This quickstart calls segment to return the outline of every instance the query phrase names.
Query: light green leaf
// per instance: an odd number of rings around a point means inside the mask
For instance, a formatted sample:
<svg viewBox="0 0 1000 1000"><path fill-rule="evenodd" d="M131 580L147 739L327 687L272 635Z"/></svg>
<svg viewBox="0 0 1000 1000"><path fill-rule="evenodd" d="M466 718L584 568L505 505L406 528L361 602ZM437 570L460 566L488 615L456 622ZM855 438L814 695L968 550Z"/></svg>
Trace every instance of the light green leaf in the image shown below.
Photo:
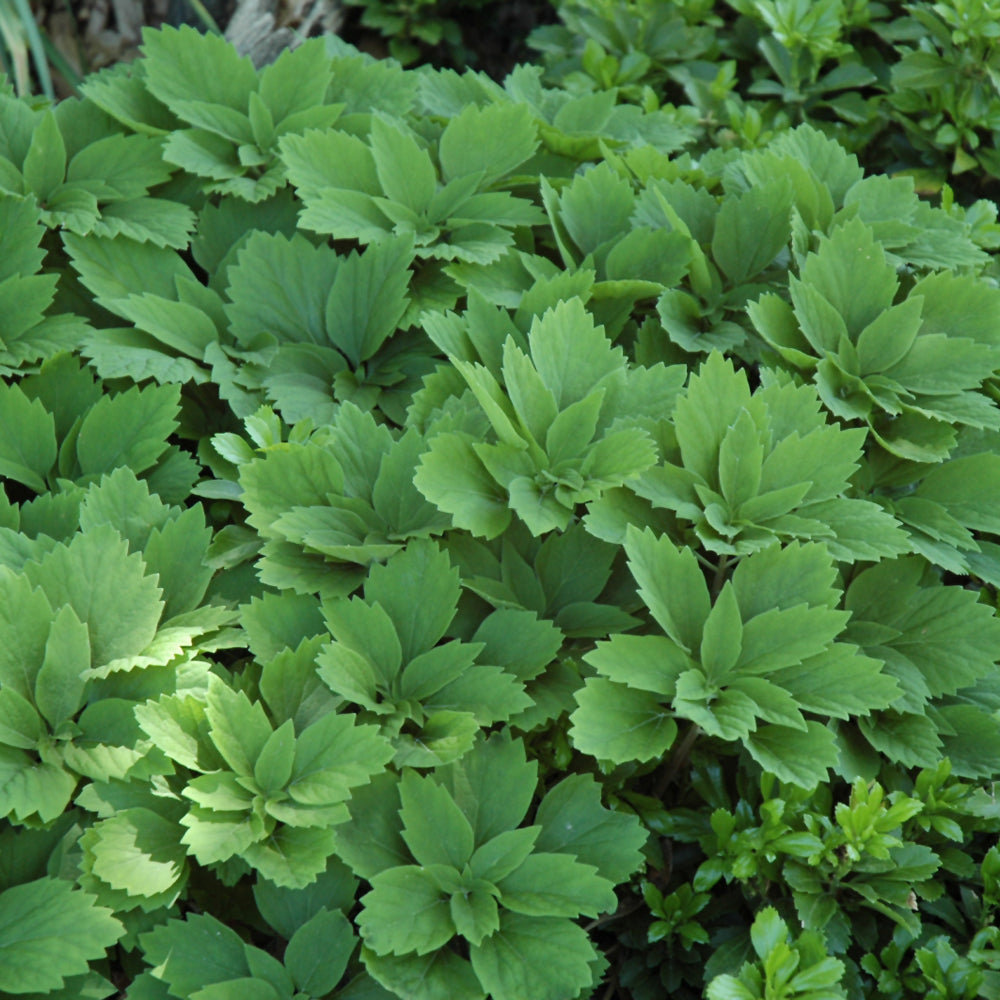
<svg viewBox="0 0 1000 1000"><path fill-rule="evenodd" d="M608 679L635 689L651 692L671 699L675 693L677 676L695 666L695 661L670 639L664 636L648 635L638 636L615 634L609 640L598 643L595 649L585 654L583 658Z"/></svg>
<svg viewBox="0 0 1000 1000"><path fill-rule="evenodd" d="M140 936L140 940L146 961L155 968L156 977L167 983L173 995L188 996L207 984L246 977L249 971L244 942L235 931L210 915L190 913L184 921L173 919Z"/></svg>
<svg viewBox="0 0 1000 1000"><path fill-rule="evenodd" d="M35 750L48 734L42 718L28 699L19 694L13 687L0 687L0 742L6 746L27 750Z"/></svg>
<svg viewBox="0 0 1000 1000"><path fill-rule="evenodd" d="M534 320L528 336L533 362L544 383L552 393L559 410L583 398L605 377L624 368L624 356L620 348L612 346L602 327L596 326L580 299L575 298L561 303Z"/></svg>
<svg viewBox="0 0 1000 1000"><path fill-rule="evenodd" d="M405 126L393 123L382 117L376 116L372 118L370 141L377 174L383 190L387 197L419 214L425 211L436 189L437 183L436 171L427 151L421 148Z"/></svg>
<svg viewBox="0 0 1000 1000"><path fill-rule="evenodd" d="M451 118L441 136L439 155L443 176L446 181L465 175L483 173L478 186L485 190L531 157L537 147L536 126L530 111L521 105L495 103L485 107L469 104L458 114Z"/></svg>
<svg viewBox="0 0 1000 1000"><path fill-rule="evenodd" d="M767 266L788 243L791 235L790 212L793 192L790 184L783 179L774 179L768 183L754 186L741 195L729 196L722 201L716 220L712 244L713 257L734 286L756 275Z"/></svg>
<svg viewBox="0 0 1000 1000"><path fill-rule="evenodd" d="M218 35L201 33L186 24L179 29L165 27L155 31L143 30L143 45L145 82L149 92L186 120L200 124L197 104L214 104L241 111L246 109L250 92L257 90L257 75L249 58L239 56L233 46Z"/></svg>
<svg viewBox="0 0 1000 1000"><path fill-rule="evenodd" d="M519 867L532 851L540 832L540 827L536 825L507 831L496 836L477 848L469 863L472 873L478 878L495 883Z"/></svg>
<svg viewBox="0 0 1000 1000"><path fill-rule="evenodd" d="M87 628L75 614L70 604L61 607L53 621L45 652L45 657L36 677L35 688L35 704L54 730L63 722L73 716L82 704L85 685L84 672L91 666L89 633Z"/></svg>
<svg viewBox="0 0 1000 1000"><path fill-rule="evenodd" d="M835 586L836 568L825 546L818 543L794 543L784 546L772 546L741 560L733 573L732 583L744 622L773 609L787 609L804 603L816 607L825 606L833 608L840 600L840 590Z"/></svg>
<svg viewBox="0 0 1000 1000"><path fill-rule="evenodd" d="M172 892L174 899L179 894L186 879L186 851L180 843L179 830L176 824L146 808L130 808L99 822L93 828L95 836L89 848L93 855L92 872L107 884L134 897L150 897Z"/></svg>
<svg viewBox="0 0 1000 1000"><path fill-rule="evenodd" d="M413 248L409 238L386 240L368 248L360 257L355 251L339 264L325 307L325 327L331 343L345 354L355 368L371 357L395 331L408 305L409 266L413 259Z"/></svg>
<svg viewBox="0 0 1000 1000"><path fill-rule="evenodd" d="M319 874L325 870L329 859L335 850L335 835L333 829L324 826L319 828L297 828L279 824L275 832L265 839L252 842L242 853L243 858L263 876L279 886L294 889L302 889L313 883Z"/></svg>
<svg viewBox="0 0 1000 1000"><path fill-rule="evenodd" d="M741 505L757 495L761 484L764 449L759 430L749 412L744 409L740 413L735 422L726 432L719 446L719 468L718 473L721 492L734 511Z"/></svg>
<svg viewBox="0 0 1000 1000"><path fill-rule="evenodd" d="M493 734L459 759L435 771L435 778L445 786L473 827L477 844L482 844L503 832L516 828L524 818L534 794L537 780L537 761L526 761L524 742L511 738L509 731L502 730Z"/></svg>
<svg viewBox="0 0 1000 1000"><path fill-rule="evenodd" d="M35 195L39 202L45 205L50 197L63 182L66 171L66 147L54 112L48 111L43 114L34 129L23 167L24 178L29 191Z"/></svg>
<svg viewBox="0 0 1000 1000"><path fill-rule="evenodd" d="M13 815L14 820L19 823L28 820L48 825L65 812L77 785L78 777L55 764L37 761L36 755L30 756L21 750L0 746L0 816Z"/></svg>
<svg viewBox="0 0 1000 1000"><path fill-rule="evenodd" d="M700 649L700 661L707 677L718 682L740 661L743 644L743 623L732 583L727 580L705 621Z"/></svg>
<svg viewBox="0 0 1000 1000"><path fill-rule="evenodd" d="M898 285L894 267L886 261L884 252L867 226L856 218L833 230L832 236L821 238L818 250L808 255L801 268L802 287L811 289L833 307L842 318L848 333L854 338L892 304Z"/></svg>
<svg viewBox="0 0 1000 1000"><path fill-rule="evenodd" d="M731 362L714 350L691 378L685 395L678 399L673 418L685 469L699 475L709 484L717 480L719 466L719 449L730 428L735 424L742 411L750 406L750 389L745 373L735 371Z"/></svg>
<svg viewBox="0 0 1000 1000"><path fill-rule="evenodd" d="M209 723L211 738L217 749L236 774L246 777L253 776L254 766L273 731L260 702L251 703L244 691L236 691L215 675L210 675L205 713Z"/></svg>
<svg viewBox="0 0 1000 1000"><path fill-rule="evenodd" d="M350 797L355 786L367 784L373 775L379 773L392 756L392 747L379 734L376 726L355 724L355 716L329 713L307 728L297 738L295 764L288 791L294 801L306 806L321 806L341 802Z"/></svg>
<svg viewBox="0 0 1000 1000"><path fill-rule="evenodd" d="M53 607L69 604L80 621L86 624L90 639L91 659L94 666L104 665L118 658L136 655L146 648L154 638L163 608L156 578L148 576L140 556L128 553L128 545L111 526L101 525L84 534L77 534L68 545L60 545L36 563L28 563L24 570L33 584L43 589Z"/></svg>

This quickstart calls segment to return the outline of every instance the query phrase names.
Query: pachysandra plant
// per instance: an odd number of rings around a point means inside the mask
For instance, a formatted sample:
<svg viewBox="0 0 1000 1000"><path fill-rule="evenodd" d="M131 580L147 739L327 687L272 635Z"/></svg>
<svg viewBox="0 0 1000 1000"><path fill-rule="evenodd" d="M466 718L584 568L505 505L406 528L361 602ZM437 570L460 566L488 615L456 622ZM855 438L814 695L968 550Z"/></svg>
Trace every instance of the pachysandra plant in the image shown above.
<svg viewBox="0 0 1000 1000"><path fill-rule="evenodd" d="M0 995L145 1000L585 1000L593 998L1000 998L997 708L1000 445L996 207L959 182L932 206L925 177L879 107L904 115L923 70L941 102L941 58L962 48L946 4L906 21L862 5L738 3L737 33L702 0L654 5L576 3L583 40L563 58L586 76L564 81L523 65L503 79L375 60L334 37L309 40L260 69L218 37L186 28L144 32L141 59L96 73L59 105L0 96ZM919 23L943 35L871 78L843 42L869 32L878 61L910 46L890 32ZM753 98L790 92L820 124L788 128L777 108ZM865 174L869 140L893 160L915 173ZM960 143L942 120L925 152ZM802 35L781 44L767 18ZM965 87L993 86L973 65ZM759 39L767 66L746 62Z"/></svg>
<svg viewBox="0 0 1000 1000"><path fill-rule="evenodd" d="M510 719L534 705L523 686L542 672L562 642L559 631L527 611L498 611L484 619L470 641L452 640L440 644L454 618L461 589L458 575L445 554L432 542L410 542L406 550L371 568L361 596L328 600L322 612L334 641L323 647L316 659L318 675L337 697L360 708L362 719L377 721L396 749L394 761L398 766L433 767L460 757L471 747L478 730ZM418 585L422 594L421 621L414 621L410 609L412 592ZM506 641L511 631L519 641L515 644Z"/></svg>
<svg viewBox="0 0 1000 1000"><path fill-rule="evenodd" d="M630 528L624 546L642 599L663 634L614 636L583 657L598 671L577 694L578 707L571 718L573 743L587 754L619 763L663 757L676 741L679 720L687 720L690 732L739 743L760 765L783 780L809 787L824 779L838 760L835 733L824 724L830 718L845 719L891 706L901 691L879 661L862 654L856 645L838 640L850 616L837 608L836 569L825 546L816 543L769 547L742 559L715 595L711 593L694 551L678 547L668 538Z"/></svg>
<svg viewBox="0 0 1000 1000"><path fill-rule="evenodd" d="M423 1000L442 995L479 1000L487 995L504 1000L530 995L552 999L579 996L593 983L597 956L583 931L572 919L581 914L595 916L616 907L613 886L636 867L645 835L634 816L613 813L602 806L597 785L586 775L571 776L551 789L536 808L531 825L523 826L534 792L537 765L526 760L522 743L496 735L479 742L460 759L425 776L405 768L398 780L381 779L355 800L351 822L338 833L339 851L356 874L370 882L358 920L363 943L362 957L370 974L390 990ZM461 940L468 957L448 945Z"/></svg>
<svg viewBox="0 0 1000 1000"><path fill-rule="evenodd" d="M569 527L577 505L593 500L653 465L657 457L656 443L649 430L669 408L679 388L681 371L658 366L650 369L630 368L621 349L613 347L577 299L569 299L536 320L521 347L512 335L504 342L497 374L484 365L452 359L488 420L496 441L477 441L466 431L433 435L414 480L423 495L452 516L455 526L489 538L502 533L515 513L534 535Z"/></svg>

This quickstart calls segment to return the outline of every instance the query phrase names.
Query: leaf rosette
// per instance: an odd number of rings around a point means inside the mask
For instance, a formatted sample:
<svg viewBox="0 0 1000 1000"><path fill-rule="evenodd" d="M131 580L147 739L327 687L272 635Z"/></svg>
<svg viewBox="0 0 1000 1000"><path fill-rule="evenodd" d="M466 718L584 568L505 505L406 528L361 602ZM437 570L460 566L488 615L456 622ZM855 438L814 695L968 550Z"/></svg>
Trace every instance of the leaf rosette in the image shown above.
<svg viewBox="0 0 1000 1000"><path fill-rule="evenodd" d="M338 830L338 852L372 888L363 898L358 924L363 940L362 958L370 974L386 988L423 1000L446 994L464 1000L480 1000L487 994L500 1000L516 1000L528 996L552 1000L577 995L594 982L595 951L575 917L603 913L617 906L614 887L636 868L646 835L635 818L602 807L598 787L590 776L571 776L556 786L539 803L530 826L522 826L536 789L536 763L526 761L523 744L498 734L480 742L462 758L423 777L406 768L399 779L387 774L351 800L351 822Z"/></svg>

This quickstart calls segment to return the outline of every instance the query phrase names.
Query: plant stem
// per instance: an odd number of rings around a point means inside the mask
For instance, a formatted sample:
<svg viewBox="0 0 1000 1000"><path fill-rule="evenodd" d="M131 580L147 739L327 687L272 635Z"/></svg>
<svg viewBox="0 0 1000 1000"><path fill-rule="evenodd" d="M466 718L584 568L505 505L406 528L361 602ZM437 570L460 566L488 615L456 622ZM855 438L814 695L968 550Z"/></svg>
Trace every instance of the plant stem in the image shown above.
<svg viewBox="0 0 1000 1000"><path fill-rule="evenodd" d="M692 723L681 741L675 748L666 767L661 774L653 791L653 798L662 799L667 789L677 776L680 770L688 760L693 746L701 732L700 727L696 724Z"/></svg>
<svg viewBox="0 0 1000 1000"><path fill-rule="evenodd" d="M717 597L725 582L726 578L726 572L730 563L730 557L727 555L723 555L716 566L711 588L711 593L713 600Z"/></svg>

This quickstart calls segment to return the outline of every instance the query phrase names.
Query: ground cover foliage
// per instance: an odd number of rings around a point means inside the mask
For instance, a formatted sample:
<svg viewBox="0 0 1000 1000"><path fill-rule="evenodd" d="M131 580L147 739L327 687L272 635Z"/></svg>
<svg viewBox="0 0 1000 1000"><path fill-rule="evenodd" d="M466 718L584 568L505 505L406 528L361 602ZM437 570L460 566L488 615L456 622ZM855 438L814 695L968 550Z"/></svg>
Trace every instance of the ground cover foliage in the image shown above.
<svg viewBox="0 0 1000 1000"><path fill-rule="evenodd" d="M987 201L922 200L912 176L866 171L854 153L808 120L725 141L688 111L609 85L558 84L527 64L504 79L372 60L335 38L311 40L259 71L218 38L185 28L146 32L141 61L104 70L58 106L0 93L0 876L0 996L182 1000L695 998L1000 997L1000 813L993 787L1000 770L997 591L1000 586L1000 290L995 279L996 207Z"/></svg>

